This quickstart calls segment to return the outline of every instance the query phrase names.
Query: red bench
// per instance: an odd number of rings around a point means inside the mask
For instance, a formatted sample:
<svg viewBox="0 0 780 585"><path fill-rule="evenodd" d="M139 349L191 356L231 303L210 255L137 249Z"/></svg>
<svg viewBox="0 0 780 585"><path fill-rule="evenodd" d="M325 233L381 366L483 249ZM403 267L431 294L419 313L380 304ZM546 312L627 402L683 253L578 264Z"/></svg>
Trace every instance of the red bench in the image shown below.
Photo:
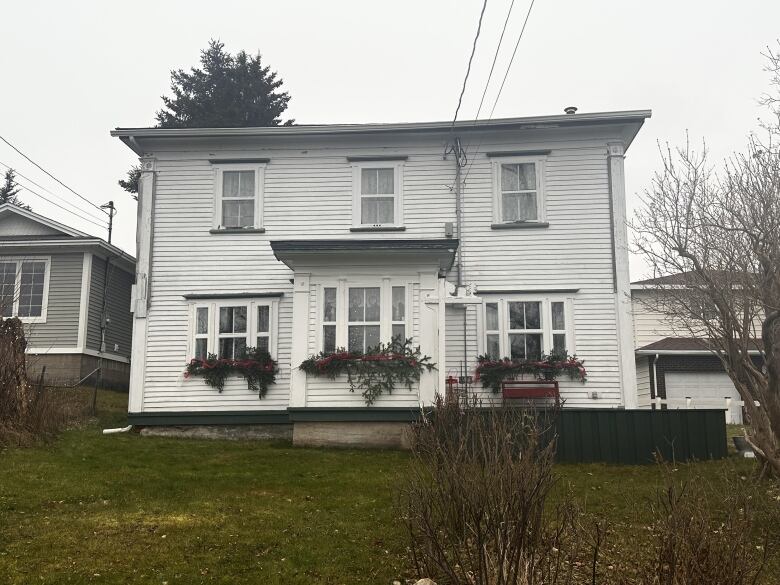
<svg viewBox="0 0 780 585"><path fill-rule="evenodd" d="M531 381L525 381L509 380L502 383L502 392L503 398L535 399L552 398L555 400L556 407L560 406L560 399L559 386L557 381L541 381L537 380Z"/></svg>

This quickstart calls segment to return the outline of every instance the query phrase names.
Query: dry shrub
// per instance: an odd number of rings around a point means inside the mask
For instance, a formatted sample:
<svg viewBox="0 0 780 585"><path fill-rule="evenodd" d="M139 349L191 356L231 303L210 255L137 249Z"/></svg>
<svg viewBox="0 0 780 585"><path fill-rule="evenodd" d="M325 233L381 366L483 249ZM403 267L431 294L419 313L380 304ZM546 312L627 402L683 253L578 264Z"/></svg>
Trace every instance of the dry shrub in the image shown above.
<svg viewBox="0 0 780 585"><path fill-rule="evenodd" d="M510 585L531 583L558 584L582 582L578 577L592 570L578 558L597 557L598 548L580 528L578 510L568 503L548 507L548 498L555 482L553 472L554 442L539 428L535 419L515 408L481 408L476 404L465 406L439 400L433 417L416 424L412 430L412 451L415 460L401 498L405 518L411 541L412 555L418 574L435 578L437 583L493 585Z"/></svg>
<svg viewBox="0 0 780 585"><path fill-rule="evenodd" d="M654 501L636 500L636 516L631 537L605 541L615 533L607 529L606 520L582 512L571 493L557 488L553 465L555 443L551 428L544 426L544 418L515 408L480 408L476 403L466 406L438 401L434 413L412 427L413 464L401 490L401 510L408 530L412 558L417 575L433 578L438 585L576 585L749 585L761 582L771 543L766 532L777 516L776 502L766 495L764 487L745 477L716 485L702 480L680 482L672 468L659 464L664 486Z"/></svg>
<svg viewBox="0 0 780 585"><path fill-rule="evenodd" d="M0 446L16 445L21 446L52 439L65 427L83 417L85 412L83 399L72 392L65 390L47 390L31 382L27 376L25 361L26 342L22 323L16 318L0 320Z"/></svg>
<svg viewBox="0 0 780 585"><path fill-rule="evenodd" d="M726 478L726 490L721 486L717 489L706 481L675 482L669 469L662 465L666 478L666 488L659 492L653 507L653 522L654 555L637 573L644 576L630 582L642 585L747 585L761 582L769 552L773 547L765 524L759 524L759 519L766 519L768 510L764 508L760 485L745 478L737 484L733 478Z"/></svg>

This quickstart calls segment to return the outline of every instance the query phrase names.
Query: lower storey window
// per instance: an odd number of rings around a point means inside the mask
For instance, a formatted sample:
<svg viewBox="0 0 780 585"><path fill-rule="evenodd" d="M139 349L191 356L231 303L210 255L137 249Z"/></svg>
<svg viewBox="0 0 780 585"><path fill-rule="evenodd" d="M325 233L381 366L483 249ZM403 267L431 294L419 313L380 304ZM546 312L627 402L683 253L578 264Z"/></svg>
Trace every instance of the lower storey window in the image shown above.
<svg viewBox="0 0 780 585"><path fill-rule="evenodd" d="M337 286L326 286L322 288L320 317L321 321L321 350L327 353L343 347L349 351L366 352L378 347L381 342L388 342L396 337L402 341L406 338L406 299L407 287L394 285L386 278L383 282L370 286L351 286L344 284Z"/></svg>
<svg viewBox="0 0 780 585"><path fill-rule="evenodd" d="M263 349L274 355L274 336L273 327L276 311L277 301L258 300L254 301L225 301L194 306L194 319L192 352L195 358L205 359L211 354L223 359L240 359L246 356L249 348Z"/></svg>
<svg viewBox="0 0 780 585"><path fill-rule="evenodd" d="M571 318L568 310L569 303L564 299L519 299L499 299L485 303L484 321L485 325L485 352L493 359L504 358L538 360L545 354L564 355L572 350Z"/></svg>

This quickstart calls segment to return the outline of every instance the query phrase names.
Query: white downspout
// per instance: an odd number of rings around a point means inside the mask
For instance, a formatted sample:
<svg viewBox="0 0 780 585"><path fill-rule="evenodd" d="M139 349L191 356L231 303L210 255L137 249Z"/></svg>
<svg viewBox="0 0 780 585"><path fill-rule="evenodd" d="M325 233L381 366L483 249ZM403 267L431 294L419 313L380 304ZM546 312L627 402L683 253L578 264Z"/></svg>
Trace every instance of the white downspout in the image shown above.
<svg viewBox="0 0 780 585"><path fill-rule="evenodd" d="M124 433L129 432L133 427L133 425L129 425L125 427L115 428L103 429L102 434L105 435Z"/></svg>
<svg viewBox="0 0 780 585"><path fill-rule="evenodd" d="M658 384L657 371L656 365L659 358L659 354L655 354L653 362L653 395L657 401L658 399L658 392L657 388Z"/></svg>

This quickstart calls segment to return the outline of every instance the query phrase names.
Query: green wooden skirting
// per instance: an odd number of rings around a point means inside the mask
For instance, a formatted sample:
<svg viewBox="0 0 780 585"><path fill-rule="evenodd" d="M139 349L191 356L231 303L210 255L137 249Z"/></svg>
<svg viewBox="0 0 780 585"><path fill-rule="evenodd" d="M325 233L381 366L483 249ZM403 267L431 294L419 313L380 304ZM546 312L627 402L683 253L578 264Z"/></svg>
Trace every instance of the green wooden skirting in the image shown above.
<svg viewBox="0 0 780 585"><path fill-rule="evenodd" d="M724 410L621 410L563 409L559 412L557 420L553 424L558 436L557 457L558 462L600 462L624 464L642 464L654 462L654 453L660 454L665 461L680 461L718 459L727 456L727 442Z"/></svg>

